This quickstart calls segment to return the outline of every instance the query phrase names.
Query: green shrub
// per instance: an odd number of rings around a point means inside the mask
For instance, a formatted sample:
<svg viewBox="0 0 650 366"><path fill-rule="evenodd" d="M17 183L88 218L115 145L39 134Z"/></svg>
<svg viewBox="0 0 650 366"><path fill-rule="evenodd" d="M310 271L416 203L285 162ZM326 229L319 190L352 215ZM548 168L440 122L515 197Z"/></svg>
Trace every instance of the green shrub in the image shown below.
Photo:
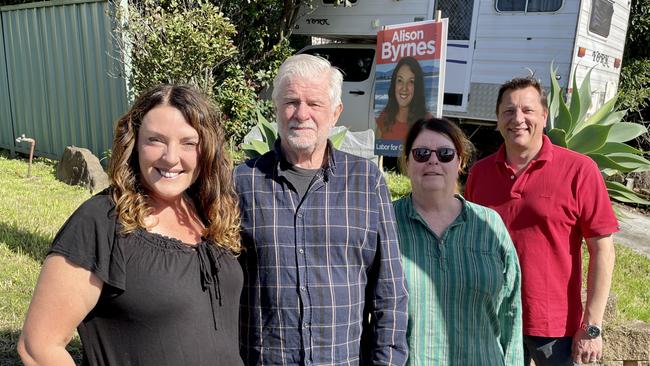
<svg viewBox="0 0 650 366"><path fill-rule="evenodd" d="M123 35L122 42L123 61L126 69L130 69L129 81L131 85L132 97L160 83L191 84L210 97L225 115L224 128L227 137L233 145L239 144L245 133L255 124L255 112L260 111L270 116L270 108L268 102L258 100L258 91L276 71L271 69L256 74L252 79L243 67L238 64L237 48L233 41L237 30L215 5L201 0L184 2L146 0L128 6L128 14L119 14L120 18L125 20L120 29Z"/></svg>
<svg viewBox="0 0 650 366"><path fill-rule="evenodd" d="M384 175L391 195L391 199L396 200L404 196L408 195L411 191L411 183L408 177L394 172L385 172Z"/></svg>
<svg viewBox="0 0 650 366"><path fill-rule="evenodd" d="M124 13L121 19L126 19L121 29L125 37L124 51L130 60L131 72L130 81L133 92L137 94L159 83L178 83L194 85L206 94L211 95L215 84L214 74L218 65L228 61L237 51L232 41L236 29L222 14L217 7L207 2L183 3L170 2L164 7L157 1L147 0L136 5L129 5L128 17Z"/></svg>
<svg viewBox="0 0 650 366"><path fill-rule="evenodd" d="M256 111L265 111L269 109L265 101L259 101L255 88L248 82L242 69L237 64L231 64L226 67L224 80L219 86L215 88L215 97L221 109L228 116L223 124L227 137L235 147L256 123Z"/></svg>
<svg viewBox="0 0 650 366"><path fill-rule="evenodd" d="M621 71L621 79L619 87L619 92L620 96L617 103L617 108L630 110L632 112L639 113L640 110L650 107L650 59L633 60L628 64L624 65Z"/></svg>
<svg viewBox="0 0 650 366"><path fill-rule="evenodd" d="M557 81L555 71L551 65L551 92L548 99L549 111L547 124L549 128L548 135L554 144L585 154L593 159L597 164L605 178L622 173L650 171L650 162L643 157L644 152L630 146L624 143L648 132L643 125L635 123L621 122L627 111L615 111L616 97L608 101L597 111L592 116L587 116L587 112L591 104L590 70L579 88L574 74L573 90L568 106L562 97L562 91ZM650 202L639 197L636 193L620 183L606 179L606 185L610 198L622 202L650 205Z"/></svg>

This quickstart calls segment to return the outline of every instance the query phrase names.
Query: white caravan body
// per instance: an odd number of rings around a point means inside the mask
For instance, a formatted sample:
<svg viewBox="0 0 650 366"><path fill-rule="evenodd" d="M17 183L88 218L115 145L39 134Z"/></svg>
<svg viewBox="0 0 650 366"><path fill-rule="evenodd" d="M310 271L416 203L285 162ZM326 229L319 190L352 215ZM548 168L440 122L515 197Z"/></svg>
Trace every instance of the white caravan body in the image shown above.
<svg viewBox="0 0 650 366"><path fill-rule="evenodd" d="M560 85L571 91L571 79L576 72L579 85L591 68L592 112L616 93L619 79L629 15L630 0L369 0L314 0L314 8L303 9L293 33L328 39L330 43L309 46L299 52L317 54L328 58L335 53L334 64L346 72L343 100L345 110L338 123L355 130L365 130L374 126L373 103L375 63L366 65L357 55L362 54L368 63L368 51L374 57L373 49L377 31L386 25L433 19L436 10L442 10L442 17L449 18L448 40L443 115L466 122L494 124L495 119L495 103L499 86L513 77L535 74L545 88L550 88L550 64L555 65ZM355 73L366 72L365 76Z"/></svg>

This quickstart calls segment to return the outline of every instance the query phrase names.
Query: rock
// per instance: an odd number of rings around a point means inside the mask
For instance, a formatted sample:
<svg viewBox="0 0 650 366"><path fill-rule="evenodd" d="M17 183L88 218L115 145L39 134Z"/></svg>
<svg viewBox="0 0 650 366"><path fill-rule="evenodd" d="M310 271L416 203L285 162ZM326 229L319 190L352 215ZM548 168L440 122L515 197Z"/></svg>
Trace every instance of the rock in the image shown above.
<svg viewBox="0 0 650 366"><path fill-rule="evenodd" d="M93 193L98 192L108 187L110 183L108 175L104 171L97 157L93 155L90 150L73 146L67 146L62 157L57 166L56 178L65 183L71 185L80 185L88 189Z"/></svg>
<svg viewBox="0 0 650 366"><path fill-rule="evenodd" d="M640 365L648 365L650 360L650 325L641 321L628 322L608 328L603 334L603 355L606 360L625 360L626 362L639 361L645 361Z"/></svg>

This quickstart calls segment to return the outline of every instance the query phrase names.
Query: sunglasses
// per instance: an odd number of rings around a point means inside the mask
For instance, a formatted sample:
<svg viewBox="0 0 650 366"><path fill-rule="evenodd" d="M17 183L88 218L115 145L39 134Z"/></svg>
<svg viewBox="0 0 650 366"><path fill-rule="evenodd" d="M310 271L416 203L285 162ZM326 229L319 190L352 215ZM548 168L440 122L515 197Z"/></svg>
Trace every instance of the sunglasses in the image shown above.
<svg viewBox="0 0 650 366"><path fill-rule="evenodd" d="M413 158L416 162L423 163L428 162L432 154L435 153L439 162L443 163L447 163L452 161L456 154L456 150L452 148L447 148L445 147L437 149L432 149L421 147L423 148L415 148L411 150Z"/></svg>

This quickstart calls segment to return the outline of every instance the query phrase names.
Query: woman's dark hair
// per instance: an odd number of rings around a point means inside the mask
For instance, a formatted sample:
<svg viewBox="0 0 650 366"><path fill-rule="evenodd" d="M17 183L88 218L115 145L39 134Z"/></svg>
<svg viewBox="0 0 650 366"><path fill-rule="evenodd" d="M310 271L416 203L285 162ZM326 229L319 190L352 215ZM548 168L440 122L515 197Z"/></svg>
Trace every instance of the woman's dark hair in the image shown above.
<svg viewBox="0 0 650 366"><path fill-rule="evenodd" d="M426 109L424 85L424 78L423 71L418 61L412 57L402 57L394 69L391 77L391 81L388 93L388 101L384 111L386 117L385 122L385 126L386 130L390 130L395 121L395 117L399 109L395 94L397 74L402 66L408 66L415 78L414 83L414 93L409 108L408 119L407 121L410 126L415 121L424 117L426 113Z"/></svg>
<svg viewBox="0 0 650 366"><path fill-rule="evenodd" d="M404 172L415 140L423 130L428 130L442 134L448 137L453 143L460 160L460 171L463 172L473 153L474 149L473 145L466 136L464 132L454 123L444 118L432 118L428 119L421 119L415 122L407 134L403 148L401 159L402 169Z"/></svg>

